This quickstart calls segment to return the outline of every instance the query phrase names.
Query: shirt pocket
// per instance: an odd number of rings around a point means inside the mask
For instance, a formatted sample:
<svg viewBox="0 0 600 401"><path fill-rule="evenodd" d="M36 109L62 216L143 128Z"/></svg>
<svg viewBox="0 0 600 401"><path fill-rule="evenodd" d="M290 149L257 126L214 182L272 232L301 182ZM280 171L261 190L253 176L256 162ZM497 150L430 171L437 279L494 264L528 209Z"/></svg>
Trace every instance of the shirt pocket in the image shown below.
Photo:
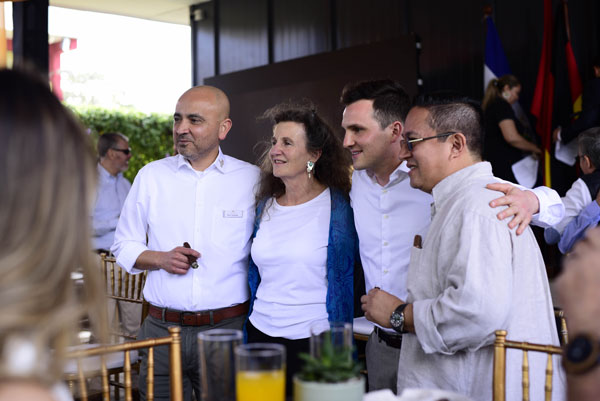
<svg viewBox="0 0 600 401"><path fill-rule="evenodd" d="M246 245L249 239L252 227L251 208L245 209L235 209L231 208L215 207L213 210L212 222L211 241L215 247L222 249L241 249Z"/></svg>

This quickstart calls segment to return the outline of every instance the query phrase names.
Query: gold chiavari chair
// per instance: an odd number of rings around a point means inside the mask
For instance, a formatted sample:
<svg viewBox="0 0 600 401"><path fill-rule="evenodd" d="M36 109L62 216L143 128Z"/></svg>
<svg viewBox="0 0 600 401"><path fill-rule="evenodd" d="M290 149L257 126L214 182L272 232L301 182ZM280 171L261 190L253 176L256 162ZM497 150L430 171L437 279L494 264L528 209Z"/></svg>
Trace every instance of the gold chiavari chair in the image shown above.
<svg viewBox="0 0 600 401"><path fill-rule="evenodd" d="M519 349L523 351L522 372L522 379L523 401L529 401L529 391L530 387L529 372L529 360L528 351L547 353L547 359L545 375L545 400L550 401L552 398L552 381L554 369L552 359L552 355L562 355L562 348L552 345L543 345L524 342L511 341L506 339L507 332L504 330L499 330L495 332L496 338L494 345L493 386L493 401L506 401L506 389L505 385L506 379L506 348Z"/></svg>
<svg viewBox="0 0 600 401"><path fill-rule="evenodd" d="M129 351L148 348L147 397L147 401L153 401L154 397L154 346L169 346L170 360L170 401L183 401L182 379L180 327L169 327L170 335L166 337L133 341L119 344L105 345L83 349L78 349L67 353L67 358L76 361L77 367L76 372L68 375L67 379L71 388L77 381L79 385L79 398L83 401L88 401L87 378L101 375L102 381L102 401L110 401L108 376L110 373L107 361L111 354L123 353L124 363L124 377L125 401L132 401L131 359ZM99 363L95 371L89 370L90 360L95 364L99 356Z"/></svg>
<svg viewBox="0 0 600 401"><path fill-rule="evenodd" d="M566 321L563 310L557 307L554 307L554 311L557 324L559 332L559 337L561 346L566 346L568 343L568 333Z"/></svg>
<svg viewBox="0 0 600 401"><path fill-rule="evenodd" d="M140 325L148 314L148 303L144 301L142 292L147 276L147 272L134 275L129 273L117 265L114 257L101 253L101 267L103 276L106 281L106 293L108 298L123 303L131 305L141 305L141 314ZM130 333L126 333L114 327L113 334L128 339L135 339L135 336ZM119 308L116 308L116 312L115 320L117 324L125 317L119 316Z"/></svg>

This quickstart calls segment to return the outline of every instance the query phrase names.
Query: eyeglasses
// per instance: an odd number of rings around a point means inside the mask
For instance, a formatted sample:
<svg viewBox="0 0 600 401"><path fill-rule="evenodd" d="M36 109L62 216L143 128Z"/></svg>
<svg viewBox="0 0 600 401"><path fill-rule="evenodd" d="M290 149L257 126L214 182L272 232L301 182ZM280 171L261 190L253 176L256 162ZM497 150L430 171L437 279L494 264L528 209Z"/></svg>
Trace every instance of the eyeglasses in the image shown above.
<svg viewBox="0 0 600 401"><path fill-rule="evenodd" d="M131 148L124 149L112 148L111 149L124 153L125 155L129 155L131 152Z"/></svg>
<svg viewBox="0 0 600 401"><path fill-rule="evenodd" d="M445 137L458 133L453 131L451 132L447 132L433 136L420 138L410 139L403 139L402 138L401 143L405 143L409 151L413 151L414 147L413 143L421 142L427 140L435 138Z"/></svg>

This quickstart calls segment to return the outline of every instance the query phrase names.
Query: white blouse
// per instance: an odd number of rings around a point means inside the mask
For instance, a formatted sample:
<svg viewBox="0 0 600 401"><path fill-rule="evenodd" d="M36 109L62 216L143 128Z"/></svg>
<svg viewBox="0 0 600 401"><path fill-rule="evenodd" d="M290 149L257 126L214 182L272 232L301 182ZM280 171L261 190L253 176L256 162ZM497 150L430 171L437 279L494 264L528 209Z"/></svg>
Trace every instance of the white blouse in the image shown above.
<svg viewBox="0 0 600 401"><path fill-rule="evenodd" d="M262 217L258 231L251 248L251 255L258 268L261 278L250 320L255 327L269 336L293 339L309 338L311 334L311 328L317 333L326 330L329 326L326 306L327 284L326 273L327 251L331 210L331 198L329 188L315 198L303 204L292 206L280 206L275 199L268 202Z"/></svg>

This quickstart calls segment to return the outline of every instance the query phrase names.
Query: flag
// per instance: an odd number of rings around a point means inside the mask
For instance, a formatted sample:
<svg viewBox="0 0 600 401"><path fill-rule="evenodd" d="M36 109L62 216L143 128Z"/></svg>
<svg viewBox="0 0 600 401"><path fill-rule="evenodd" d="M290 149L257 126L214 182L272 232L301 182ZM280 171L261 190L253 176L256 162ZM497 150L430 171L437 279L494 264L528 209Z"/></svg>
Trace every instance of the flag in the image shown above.
<svg viewBox="0 0 600 401"><path fill-rule="evenodd" d="M562 0L557 13L557 27L556 38L558 45L562 47L564 51L567 70L568 80L571 97L571 107L572 115L576 115L581 112L582 104L582 94L583 88L581 79L571 44L570 35L570 27L568 9L568 3L566 0Z"/></svg>
<svg viewBox="0 0 600 401"><path fill-rule="evenodd" d="M485 55L484 60L484 93L490 80L511 73L511 71L498 34L494 23L490 15L485 15L486 25Z"/></svg>
<svg viewBox="0 0 600 401"><path fill-rule="evenodd" d="M554 96L554 76L552 72L552 47L553 43L552 26L552 0L544 0L544 8L543 19L544 23L542 49L534 93L531 108L531 112L537 119L536 126L536 130L542 141L542 154L544 185L551 187L550 164L550 150L551 146L553 102Z"/></svg>

